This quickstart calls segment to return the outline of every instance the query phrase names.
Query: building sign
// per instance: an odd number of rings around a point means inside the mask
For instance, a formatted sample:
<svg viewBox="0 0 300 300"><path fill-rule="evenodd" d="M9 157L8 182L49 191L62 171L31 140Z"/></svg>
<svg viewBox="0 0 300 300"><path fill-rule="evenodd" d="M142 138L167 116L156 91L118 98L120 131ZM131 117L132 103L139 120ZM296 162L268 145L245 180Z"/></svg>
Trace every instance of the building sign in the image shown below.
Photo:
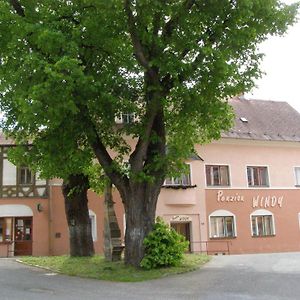
<svg viewBox="0 0 300 300"><path fill-rule="evenodd" d="M266 208L278 206L281 208L283 203L283 196L278 197L274 196L261 196L257 195L259 196L254 196L252 200L252 207L254 208L258 207L262 208Z"/></svg>
<svg viewBox="0 0 300 300"><path fill-rule="evenodd" d="M182 215L175 215L177 216L173 216L170 221L173 222L188 222L192 221L190 216Z"/></svg>
<svg viewBox="0 0 300 300"><path fill-rule="evenodd" d="M283 204L283 196L270 196L272 195L262 196L258 195L252 197L252 207L254 208L258 207L259 208L266 208L275 207L277 206L281 208ZM224 195L224 194L223 190L219 190L217 193L217 202L221 202L221 203L225 202L229 202L242 203L246 200L244 195L238 194L240 193L235 193L231 195Z"/></svg>
<svg viewBox="0 0 300 300"><path fill-rule="evenodd" d="M244 196L237 193L236 193L233 195L227 195L225 196L223 191L221 190L220 189L217 193L217 201L220 202L244 202Z"/></svg>

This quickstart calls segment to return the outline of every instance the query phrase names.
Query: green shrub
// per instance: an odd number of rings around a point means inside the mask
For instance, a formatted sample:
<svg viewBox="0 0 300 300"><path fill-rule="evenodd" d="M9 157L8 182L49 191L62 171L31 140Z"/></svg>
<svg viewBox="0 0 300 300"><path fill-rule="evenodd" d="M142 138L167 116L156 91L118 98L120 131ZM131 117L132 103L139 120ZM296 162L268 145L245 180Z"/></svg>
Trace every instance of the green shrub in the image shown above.
<svg viewBox="0 0 300 300"><path fill-rule="evenodd" d="M141 262L140 266L146 269L150 269L162 267L174 266L178 266L182 260L184 252L187 250L189 242L185 238L185 237L179 234L173 229L168 226L162 219L158 217L155 224L153 230L149 234L144 240L145 251L145 255Z"/></svg>

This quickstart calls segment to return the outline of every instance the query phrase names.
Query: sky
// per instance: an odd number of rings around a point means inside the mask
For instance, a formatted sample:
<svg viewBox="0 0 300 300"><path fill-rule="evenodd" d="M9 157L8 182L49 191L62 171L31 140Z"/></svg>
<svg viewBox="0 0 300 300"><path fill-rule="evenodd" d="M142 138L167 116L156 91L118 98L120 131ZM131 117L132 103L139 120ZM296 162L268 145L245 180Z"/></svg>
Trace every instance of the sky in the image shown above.
<svg viewBox="0 0 300 300"><path fill-rule="evenodd" d="M256 99L282 101L286 101L300 113L300 21L291 27L290 27L286 35L282 37L271 37L260 46L261 52L265 54L264 58L261 65L261 69L266 73L262 78L256 81L257 88L254 88L251 93L247 93L245 96L249 99ZM295 2L291 0L286 0L282 2L289 4Z"/></svg>

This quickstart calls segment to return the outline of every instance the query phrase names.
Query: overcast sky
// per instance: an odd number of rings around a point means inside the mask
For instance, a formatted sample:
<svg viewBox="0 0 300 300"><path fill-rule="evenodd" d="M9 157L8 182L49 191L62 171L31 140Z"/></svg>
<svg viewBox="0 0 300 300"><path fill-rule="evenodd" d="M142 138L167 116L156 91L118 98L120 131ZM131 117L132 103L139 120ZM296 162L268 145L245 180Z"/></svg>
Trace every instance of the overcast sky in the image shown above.
<svg viewBox="0 0 300 300"><path fill-rule="evenodd" d="M257 88L253 89L251 94L246 95L247 98L270 100L286 101L292 106L300 112L300 78L299 74L300 70L300 22L291 27L286 35L282 37L272 37L261 45L261 51L266 54L261 66L266 75L261 79L256 82ZM284 3L291 3L296 2L291 0L285 0Z"/></svg>

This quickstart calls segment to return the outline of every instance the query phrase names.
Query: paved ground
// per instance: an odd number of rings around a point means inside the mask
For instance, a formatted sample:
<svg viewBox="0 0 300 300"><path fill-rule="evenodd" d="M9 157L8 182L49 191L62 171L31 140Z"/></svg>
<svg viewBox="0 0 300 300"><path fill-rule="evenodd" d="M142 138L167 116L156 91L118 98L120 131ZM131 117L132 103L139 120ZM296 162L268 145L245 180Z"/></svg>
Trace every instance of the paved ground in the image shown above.
<svg viewBox="0 0 300 300"><path fill-rule="evenodd" d="M0 300L41 300L64 299L69 300L120 299L124 300L161 299L176 299L231 300L240 299L244 300L253 299L279 300L300 299L300 253L283 253L281 254L267 254L220 256L215 257L204 267L200 270L186 274L140 283L116 283L83 279L58 275L39 269L31 268L20 264L10 259L0 259Z"/></svg>

